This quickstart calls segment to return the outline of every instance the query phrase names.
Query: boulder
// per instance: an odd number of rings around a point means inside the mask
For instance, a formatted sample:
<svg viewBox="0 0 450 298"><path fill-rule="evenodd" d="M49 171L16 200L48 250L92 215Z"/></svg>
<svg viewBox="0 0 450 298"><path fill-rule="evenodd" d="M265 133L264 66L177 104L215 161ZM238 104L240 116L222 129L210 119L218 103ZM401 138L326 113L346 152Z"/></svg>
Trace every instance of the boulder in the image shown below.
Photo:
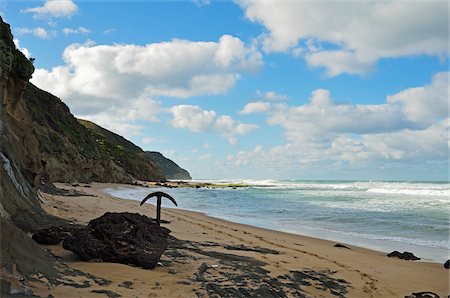
<svg viewBox="0 0 450 298"><path fill-rule="evenodd" d="M57 227L53 227L39 230L34 234L33 233L32 239L36 241L37 243L45 245L57 245L67 237L73 234L73 232L79 228L80 227L71 227L55 226Z"/></svg>
<svg viewBox="0 0 450 298"><path fill-rule="evenodd" d="M386 256L391 257L396 257L403 260L419 260L421 259L415 256L415 255L410 252L405 252L401 253L398 251L393 251Z"/></svg>
<svg viewBox="0 0 450 298"><path fill-rule="evenodd" d="M444 268L446 269L450 269L450 259L448 260L444 263Z"/></svg>
<svg viewBox="0 0 450 298"><path fill-rule="evenodd" d="M167 240L170 230L166 228L158 226L155 221L145 216L135 213L111 213L107 212L102 216L89 222L87 227L74 232L72 236L66 237L63 243L64 248L70 250L76 254L83 260L91 260L131 264L147 269L151 269L155 268L167 246Z"/></svg>
<svg viewBox="0 0 450 298"><path fill-rule="evenodd" d="M440 297L436 294L432 292L418 292L417 293L413 293L410 295L404 297L406 298L438 298Z"/></svg>

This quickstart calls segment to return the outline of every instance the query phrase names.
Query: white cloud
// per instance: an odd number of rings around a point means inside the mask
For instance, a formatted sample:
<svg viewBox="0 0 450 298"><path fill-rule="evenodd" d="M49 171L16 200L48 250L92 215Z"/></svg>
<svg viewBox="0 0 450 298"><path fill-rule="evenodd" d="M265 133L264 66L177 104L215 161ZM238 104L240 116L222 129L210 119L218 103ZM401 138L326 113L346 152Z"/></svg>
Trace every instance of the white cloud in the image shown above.
<svg viewBox="0 0 450 298"><path fill-rule="evenodd" d="M225 115L221 115L223 116L218 117L215 124L215 128L222 136L226 137L231 145L236 145L237 141L236 135L244 135L259 127L253 124L246 124L235 121L231 116Z"/></svg>
<svg viewBox="0 0 450 298"><path fill-rule="evenodd" d="M238 135L244 135L257 128L257 125L240 123L241 122L234 120L231 116L225 115L217 117L216 112L204 110L198 106L188 105L178 105L169 109L169 112L174 116L171 123L174 128L183 128L195 132L214 131L228 139L228 142L232 145L236 144ZM208 148L209 145L204 144L204 148Z"/></svg>
<svg viewBox="0 0 450 298"><path fill-rule="evenodd" d="M449 135L450 121L448 110L448 72L436 74L427 86L407 89L394 95L387 96L385 104L343 104L334 100L328 90L318 89L312 92L308 103L298 106L292 106L285 104L272 104L268 112L267 122L271 125L279 125L284 129L285 145L269 148L256 147L249 151L241 151L234 155L229 156L228 160L240 165L265 168L269 171L295 171L299 169L316 169L322 166L338 168L360 167L379 166L391 163L402 163L406 164L434 162L447 163L450 146Z"/></svg>
<svg viewBox="0 0 450 298"><path fill-rule="evenodd" d="M143 46L121 44L92 46L76 44L71 45L65 49L63 57L66 64L49 70L37 71L33 77L34 84L59 96L70 96L66 99L69 104L77 97L90 98L96 101L104 100L107 106L111 100L115 101L142 96L170 96L183 98L199 95L211 95L224 93L231 89L239 78L241 72L253 71L263 65L261 54L252 48L245 48L239 40L227 35L223 35L218 42L195 42L180 40L150 44ZM230 51L239 48L239 53L228 54L228 46ZM50 83L55 79L61 83L57 85Z"/></svg>
<svg viewBox="0 0 450 298"><path fill-rule="evenodd" d="M20 27L22 28L17 28L15 31L18 36L23 35L30 34L41 39L50 39L56 36L56 31L54 30L49 30L49 31L41 27L32 28Z"/></svg>
<svg viewBox="0 0 450 298"><path fill-rule="evenodd" d="M34 7L32 8L27 8L21 12L28 13L32 13L34 18L49 18L56 17L54 18L66 17L70 17L78 11L77 5L71 0L47 0L43 6Z"/></svg>
<svg viewBox="0 0 450 298"><path fill-rule="evenodd" d="M257 100L266 101L282 101L288 99L288 96L286 95L277 93L274 91L265 92L265 93L258 89L256 92L256 98Z"/></svg>
<svg viewBox="0 0 450 298"><path fill-rule="evenodd" d="M244 10L246 16L250 21L262 24L268 30L258 38L266 52L291 52L295 55L304 57L311 67L325 67L328 76L335 76L342 73L356 74L360 75L368 72L378 60L383 58L422 55L445 56L448 52L449 31L448 26L448 13L449 5L447 1L423 1L415 2L391 0L387 1L356 2L352 1L287 1L283 2L248 0L242 0L238 2Z"/></svg>
<svg viewBox="0 0 450 298"><path fill-rule="evenodd" d="M104 29L103 34L107 35L108 34L112 34L110 33L114 32L118 30L115 28L110 28L105 30Z"/></svg>
<svg viewBox="0 0 450 298"><path fill-rule="evenodd" d="M240 113L242 114L261 113L268 111L270 107L270 104L265 102L253 102L246 104L246 105Z"/></svg>
<svg viewBox="0 0 450 298"><path fill-rule="evenodd" d="M71 34L89 34L91 31L88 29L84 27L80 27L76 28L66 28L62 29L62 32L67 36Z"/></svg>
<svg viewBox="0 0 450 298"><path fill-rule="evenodd" d="M237 38L225 34L216 42L195 42L184 40L173 40L169 42L154 43L141 46L125 44L103 45L96 45L92 43L74 44L67 47L63 54L64 64L50 69L36 69L31 81L39 87L61 97L68 105L74 114L91 120L97 119L115 131L125 131L128 125L133 125L129 130L138 134L140 127L133 123L138 120L158 122L157 115L160 111L160 103L153 99L163 96L183 98L194 96L222 94L228 92L236 83L243 73L252 72L263 66L262 56L255 48L247 47ZM203 131L205 125L211 124L208 119L216 120L215 112L202 111L197 120L175 118L172 123L176 127L186 128L195 131ZM178 109L195 114L195 109L179 106ZM177 114L176 106L170 112ZM114 127L109 123L115 123Z"/></svg>
<svg viewBox="0 0 450 298"><path fill-rule="evenodd" d="M169 110L174 117L171 122L173 127L178 128L184 128L194 132L199 132L206 131L212 128L214 122L216 118L216 113L213 111L208 111L204 110L197 106L187 105L179 105L171 108Z"/></svg>
<svg viewBox="0 0 450 298"><path fill-rule="evenodd" d="M23 48L20 46L20 42L19 39L13 39L13 41L17 49L18 49L23 53L25 57L29 59L31 56L31 54L27 48Z"/></svg>
<svg viewBox="0 0 450 298"><path fill-rule="evenodd" d="M87 107L85 114L81 113L77 115L77 117L95 122L97 124L124 136L135 135L142 135L144 127L143 125L134 124L138 120L143 120L149 122L160 122L159 118L157 116L161 110L160 103L150 98L141 97L128 103L124 103L124 105L112 105L106 110L102 108L98 113L90 113L92 109L96 109L95 103Z"/></svg>
<svg viewBox="0 0 450 298"><path fill-rule="evenodd" d="M414 122L423 122L429 124L436 120L436 118L448 116L449 98L449 72L441 72L434 76L431 84L422 87L410 88L401 92L388 97L388 102L392 104L399 104L404 112L407 119Z"/></svg>
<svg viewBox="0 0 450 298"><path fill-rule="evenodd" d="M116 119L113 114L105 113L100 114L92 115L79 115L78 118L88 120L93 122L100 126L101 126L118 134L125 137L130 136L142 136L143 132L144 126L136 124L129 123L124 121L120 119Z"/></svg>

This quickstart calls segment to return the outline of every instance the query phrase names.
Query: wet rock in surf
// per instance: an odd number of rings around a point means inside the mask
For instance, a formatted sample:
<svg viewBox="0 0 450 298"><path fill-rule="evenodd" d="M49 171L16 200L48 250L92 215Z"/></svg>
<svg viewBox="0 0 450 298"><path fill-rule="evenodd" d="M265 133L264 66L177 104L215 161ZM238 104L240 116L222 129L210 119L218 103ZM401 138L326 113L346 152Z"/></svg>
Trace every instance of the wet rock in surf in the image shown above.
<svg viewBox="0 0 450 298"><path fill-rule="evenodd" d="M135 213L128 213L106 213L102 216L89 222L88 226L73 233L73 235L66 238L63 243L64 248L72 251L84 260L97 260L127 264L132 264L147 269L151 269L155 268L167 246L167 238L170 232L169 229L156 225L155 221L145 216Z"/></svg>
<svg viewBox="0 0 450 298"><path fill-rule="evenodd" d="M386 256L391 257L396 257L403 260L419 260L421 259L415 256L415 255L410 252L405 252L401 253L398 251L393 251Z"/></svg>

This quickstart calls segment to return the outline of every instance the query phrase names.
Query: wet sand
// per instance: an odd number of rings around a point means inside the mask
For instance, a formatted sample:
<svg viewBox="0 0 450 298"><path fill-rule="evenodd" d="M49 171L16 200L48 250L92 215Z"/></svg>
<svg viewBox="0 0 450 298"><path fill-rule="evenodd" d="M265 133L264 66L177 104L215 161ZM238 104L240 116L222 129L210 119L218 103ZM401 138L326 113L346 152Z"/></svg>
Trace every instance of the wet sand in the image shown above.
<svg viewBox="0 0 450 298"><path fill-rule="evenodd" d="M162 219L171 222L163 225L172 231L169 247L161 258L161 265L152 271L121 264L81 261L71 252L63 249L61 245L45 247L69 267L83 272L76 276L68 276L66 281L57 286L48 286L41 282L31 283L33 293L46 297L50 293L55 297L179 297L207 297L216 295L234 297L256 295L266 297L270 295L296 297L403 297L414 292L432 291L442 297L449 295L449 271L440 264L427 262L407 261L387 257L384 253L347 245L343 247L333 247L336 243L319 239L263 229L212 218L200 213L176 209L162 209ZM60 188L73 189L88 194L84 196L66 196L43 194L49 205L42 205L48 212L82 225L108 212L135 212L155 217L155 206L148 204L140 207L139 202L114 198L101 191L105 188L118 187L133 187L124 185L92 183L88 187L57 184Z"/></svg>

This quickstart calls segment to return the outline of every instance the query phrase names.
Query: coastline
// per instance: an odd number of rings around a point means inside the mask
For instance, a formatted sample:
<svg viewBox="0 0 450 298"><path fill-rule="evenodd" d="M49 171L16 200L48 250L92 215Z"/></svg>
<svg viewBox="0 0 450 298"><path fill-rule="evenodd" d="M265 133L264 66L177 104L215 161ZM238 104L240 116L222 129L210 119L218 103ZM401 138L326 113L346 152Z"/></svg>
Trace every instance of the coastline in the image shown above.
<svg viewBox="0 0 450 298"><path fill-rule="evenodd" d="M440 263L406 261L387 257L385 253L345 244L350 249L334 247L336 242L305 236L265 229L214 218L198 212L183 210L162 208L162 218L171 222L165 226L172 230L171 235L181 240L199 244L204 251L214 251L252 258L266 264L262 268L268 271L267 275L278 280L282 276L295 272L316 272L335 282L339 280L346 281L338 288L345 291L345 297L402 297L414 292L431 291L445 297L449 291L448 272ZM215 269L223 267L217 258L201 256L183 250L183 257L163 256L162 262L172 264L150 271L120 264L81 262L70 252L66 251L60 246L47 247L71 267L112 281L109 286L92 285L88 288L69 289L80 294L92 293L93 289L107 289L124 296L140 295L198 296L207 281L195 281L199 267L204 263L209 266L212 275L227 276L227 267L221 271ZM84 192L90 196L70 197L44 194L45 199L54 207L43 206L50 213L83 224L107 212L137 212L153 217L155 210L154 206L147 204L141 208L138 201L115 198L103 192L104 188L127 187L134 187L129 185L92 183L89 187L57 184L60 188L73 189ZM304 281L302 289L307 296L333 297L333 293L310 281ZM67 286L62 285L49 289L36 284L32 290L42 296L51 293L56 297L65 293L69 290ZM239 249L239 245L249 248L258 247L278 252L277 254L256 252L251 250ZM129 289L119 285L127 279L133 279L134 289Z"/></svg>

